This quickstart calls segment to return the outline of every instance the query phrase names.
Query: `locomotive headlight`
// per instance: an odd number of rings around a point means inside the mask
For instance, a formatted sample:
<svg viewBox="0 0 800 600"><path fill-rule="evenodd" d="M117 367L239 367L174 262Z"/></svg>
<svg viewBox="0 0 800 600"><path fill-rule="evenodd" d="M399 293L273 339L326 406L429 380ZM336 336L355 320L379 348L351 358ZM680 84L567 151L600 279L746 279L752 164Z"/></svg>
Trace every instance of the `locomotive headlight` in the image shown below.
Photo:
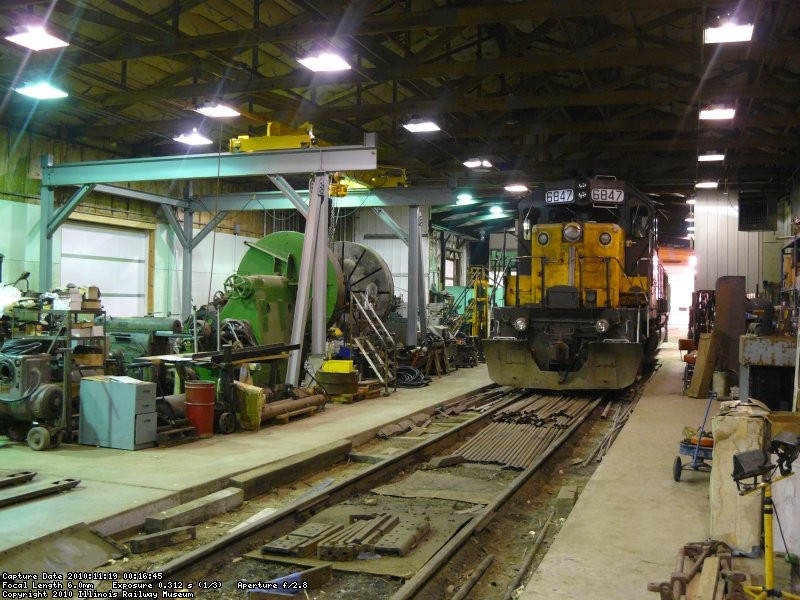
<svg viewBox="0 0 800 600"><path fill-rule="evenodd" d="M582 234L582 230L580 225L576 223L570 223L565 225L563 229L563 235L565 240L569 242L577 242L581 240Z"/></svg>
<svg viewBox="0 0 800 600"><path fill-rule="evenodd" d="M544 246L548 244L549 240L549 235L545 232L541 232L537 237L537 239L540 245Z"/></svg>
<svg viewBox="0 0 800 600"><path fill-rule="evenodd" d="M612 238L611 234L607 232L602 232L599 237L599 241L602 245L607 246L612 243Z"/></svg>
<svg viewBox="0 0 800 600"><path fill-rule="evenodd" d="M602 334L607 332L610 328L610 324L608 320L604 319L599 319L595 324L595 328L596 332Z"/></svg>
<svg viewBox="0 0 800 600"><path fill-rule="evenodd" d="M514 322L514 327L517 332L523 332L527 330L528 324L528 319L524 317L518 317Z"/></svg>

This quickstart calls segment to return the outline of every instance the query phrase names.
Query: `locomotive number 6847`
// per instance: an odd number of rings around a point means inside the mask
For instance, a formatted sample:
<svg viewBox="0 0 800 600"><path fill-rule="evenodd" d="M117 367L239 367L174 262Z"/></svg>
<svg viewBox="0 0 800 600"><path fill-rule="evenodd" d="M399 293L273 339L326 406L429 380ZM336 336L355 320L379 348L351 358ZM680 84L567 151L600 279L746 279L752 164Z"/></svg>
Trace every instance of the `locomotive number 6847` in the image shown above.
<svg viewBox="0 0 800 600"><path fill-rule="evenodd" d="M666 276L657 256L657 215L652 201L635 187L620 180L598 178L563 181L541 186L520 203L517 230L518 252L505 274L505 306L493 308L491 337L482 342L491 379L502 385L546 389L622 389L633 383L647 354L654 353L667 322L668 305Z"/></svg>

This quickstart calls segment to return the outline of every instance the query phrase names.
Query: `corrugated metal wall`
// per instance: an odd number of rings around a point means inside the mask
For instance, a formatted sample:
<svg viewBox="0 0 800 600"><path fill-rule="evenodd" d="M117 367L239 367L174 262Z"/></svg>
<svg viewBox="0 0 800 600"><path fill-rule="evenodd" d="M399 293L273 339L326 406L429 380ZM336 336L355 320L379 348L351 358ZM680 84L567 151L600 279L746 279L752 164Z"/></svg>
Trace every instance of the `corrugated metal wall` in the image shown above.
<svg viewBox="0 0 800 600"><path fill-rule="evenodd" d="M767 239L774 240L774 233L767 236L761 232L738 232L738 204L737 193L731 190L726 193L719 190L697 190L695 209L695 252L697 259L696 290L714 290L717 279L726 275L736 275L745 276L747 292L753 292L764 279L764 252L761 242ZM778 257L776 253L774 259L777 265Z"/></svg>
<svg viewBox="0 0 800 600"><path fill-rule="evenodd" d="M379 218L371 209L360 209L356 216L356 224L354 234L354 241L374 249L385 260L393 274L395 295L402 296L404 301L408 302L408 248ZM428 228L429 220L429 212L425 207L421 207L423 244L423 262L425 275L426 289L430 289L430 275L431 269L429 263L430 258ZM384 207L385 212L389 214L401 228L407 231L409 224L409 209L405 207Z"/></svg>

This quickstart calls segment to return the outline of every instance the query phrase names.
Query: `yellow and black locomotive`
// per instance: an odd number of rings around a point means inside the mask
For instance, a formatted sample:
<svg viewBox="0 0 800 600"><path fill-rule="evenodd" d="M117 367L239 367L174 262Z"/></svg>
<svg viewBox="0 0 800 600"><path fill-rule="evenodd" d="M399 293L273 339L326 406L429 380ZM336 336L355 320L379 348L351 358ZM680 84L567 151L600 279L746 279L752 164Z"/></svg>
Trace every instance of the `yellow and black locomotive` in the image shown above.
<svg viewBox="0 0 800 600"><path fill-rule="evenodd" d="M491 379L498 384L551 390L594 389L621 389L633 384L646 355L654 353L667 322L668 305L666 276L657 256L657 213L652 201L632 185L616 179L598 178L570 180L539 186L532 195L520 202L517 228L518 252L506 270L504 306L492 309L492 335L482 343Z"/></svg>

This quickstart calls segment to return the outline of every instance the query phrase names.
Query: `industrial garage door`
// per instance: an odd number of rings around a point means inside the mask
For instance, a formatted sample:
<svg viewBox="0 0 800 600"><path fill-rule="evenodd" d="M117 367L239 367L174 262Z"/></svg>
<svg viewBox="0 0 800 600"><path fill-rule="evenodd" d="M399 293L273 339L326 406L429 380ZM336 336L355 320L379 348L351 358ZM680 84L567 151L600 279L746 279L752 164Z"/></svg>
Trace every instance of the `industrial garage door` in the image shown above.
<svg viewBox="0 0 800 600"><path fill-rule="evenodd" d="M103 307L110 316L134 316L146 314L148 232L144 231L108 228L74 224L67 224L61 227L61 286L71 283L81 286L95 285L100 288Z"/></svg>

